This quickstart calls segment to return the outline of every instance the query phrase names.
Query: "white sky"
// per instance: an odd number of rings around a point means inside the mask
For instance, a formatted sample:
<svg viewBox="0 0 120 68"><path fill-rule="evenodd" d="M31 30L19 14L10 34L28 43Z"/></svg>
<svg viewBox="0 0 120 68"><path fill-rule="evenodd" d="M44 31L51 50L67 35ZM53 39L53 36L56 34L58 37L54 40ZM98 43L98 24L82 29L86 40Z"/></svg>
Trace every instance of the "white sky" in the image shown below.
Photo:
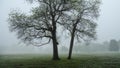
<svg viewBox="0 0 120 68"><path fill-rule="evenodd" d="M120 26L120 0L102 0L102 3L100 7L101 9L100 16L98 20L97 34L98 40L96 41L101 42L106 40L115 39L119 40L120 38L120 30L119 32ZM12 33L9 31L8 24L7 20L9 12L14 9L26 11L24 12L28 12L30 7L31 7L31 5L27 3L26 4L25 0L0 0L0 10L1 8L0 13L0 46L4 46L17 44L18 43L17 40L19 40L15 38L18 37L14 34L16 33ZM32 7L33 6L35 5L32 5Z"/></svg>
<svg viewBox="0 0 120 68"><path fill-rule="evenodd" d="M100 15L101 13L98 23L98 32L97 30L98 36L98 40L101 41L113 39L115 39L119 40L120 38L120 30L119 32L120 26L120 0L102 0L101 10Z"/></svg>

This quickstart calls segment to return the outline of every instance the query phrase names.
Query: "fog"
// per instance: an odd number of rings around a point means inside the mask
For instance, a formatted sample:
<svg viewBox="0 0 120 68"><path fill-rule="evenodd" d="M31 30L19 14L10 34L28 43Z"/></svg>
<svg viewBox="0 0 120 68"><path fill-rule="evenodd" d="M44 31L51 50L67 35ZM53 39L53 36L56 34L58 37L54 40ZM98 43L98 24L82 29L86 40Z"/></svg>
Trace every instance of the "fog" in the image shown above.
<svg viewBox="0 0 120 68"><path fill-rule="evenodd" d="M27 4L25 0L0 0L0 10L1 8L0 13L0 54L7 54L24 53L41 53L45 52L48 53L48 51L52 53L52 46L48 44L48 45L40 47L38 47L26 45L22 43L21 42L21 41L17 39L17 37L16 33L11 33L9 30L9 26L7 21L8 17L8 15L10 12L10 11L14 10L18 10L19 12L19 10L23 12L29 13L29 9L30 11L31 7L35 7L36 5L37 4L32 4L32 5L28 3ZM120 30L119 32L120 26L120 15L119 11L120 13L120 8L119 6L120 0L102 0L102 3L100 7L100 17L98 18L97 25L98 23L97 30L97 40L92 42L90 45L85 45L85 43L77 43L76 46L79 45L80 45L80 51L83 52L87 52L85 53L92 52L90 53L98 51L99 52L103 51L106 52L110 50L108 50L109 46L109 45L104 44L104 42L110 42L111 39L114 39L118 41L120 40ZM64 46L68 48L69 46L69 41L63 41L65 40L63 37L61 42L63 42L63 43L59 45L59 51L60 49L62 54L62 47ZM74 47L74 52L77 53L76 49Z"/></svg>

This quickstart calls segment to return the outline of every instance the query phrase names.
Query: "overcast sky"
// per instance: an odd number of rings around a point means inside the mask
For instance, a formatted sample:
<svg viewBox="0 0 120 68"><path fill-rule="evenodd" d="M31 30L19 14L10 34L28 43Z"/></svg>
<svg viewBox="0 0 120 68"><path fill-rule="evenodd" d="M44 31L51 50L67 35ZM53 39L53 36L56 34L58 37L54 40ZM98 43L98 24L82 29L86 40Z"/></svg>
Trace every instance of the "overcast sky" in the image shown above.
<svg viewBox="0 0 120 68"><path fill-rule="evenodd" d="M98 37L97 41L99 42L102 42L106 40L109 41L111 39L115 39L119 40L120 38L120 29L119 31L120 27L120 0L102 0L102 3L100 7L101 11L100 12L100 16L97 23L98 23L97 32L97 39ZM0 46L14 45L18 43L18 40L16 39L17 35L16 37L15 33L12 33L9 31L7 19L8 18L8 14L11 13L9 12L15 9L19 10L23 10L24 12L28 12L31 6L31 5L25 2L25 0L0 0Z"/></svg>

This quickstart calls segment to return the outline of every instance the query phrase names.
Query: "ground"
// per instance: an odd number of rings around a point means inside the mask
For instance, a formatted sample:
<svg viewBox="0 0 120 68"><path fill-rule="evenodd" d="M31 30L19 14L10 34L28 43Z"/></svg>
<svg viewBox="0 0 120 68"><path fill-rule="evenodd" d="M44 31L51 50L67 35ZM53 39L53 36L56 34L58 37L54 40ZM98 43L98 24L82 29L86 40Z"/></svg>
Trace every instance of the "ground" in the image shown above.
<svg viewBox="0 0 120 68"><path fill-rule="evenodd" d="M67 60L66 57L66 55L61 55L60 58L61 56L61 60L57 61L54 61L50 59L53 58L49 55L47 55L41 54L43 55L33 54L27 54L23 55L25 54L17 55L0 55L0 68L120 68L120 53L114 53L116 54L110 53L109 54L107 53L105 54L74 54L71 60Z"/></svg>

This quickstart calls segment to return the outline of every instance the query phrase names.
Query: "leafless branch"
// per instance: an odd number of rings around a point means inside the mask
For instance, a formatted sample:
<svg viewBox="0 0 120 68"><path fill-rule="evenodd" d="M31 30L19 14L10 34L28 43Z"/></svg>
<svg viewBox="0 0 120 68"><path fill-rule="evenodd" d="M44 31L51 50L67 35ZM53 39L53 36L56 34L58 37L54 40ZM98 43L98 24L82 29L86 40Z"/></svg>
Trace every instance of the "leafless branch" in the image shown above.
<svg viewBox="0 0 120 68"><path fill-rule="evenodd" d="M51 39L49 39L48 42L40 44L40 43L31 42L31 44L38 47L43 46L50 43Z"/></svg>

